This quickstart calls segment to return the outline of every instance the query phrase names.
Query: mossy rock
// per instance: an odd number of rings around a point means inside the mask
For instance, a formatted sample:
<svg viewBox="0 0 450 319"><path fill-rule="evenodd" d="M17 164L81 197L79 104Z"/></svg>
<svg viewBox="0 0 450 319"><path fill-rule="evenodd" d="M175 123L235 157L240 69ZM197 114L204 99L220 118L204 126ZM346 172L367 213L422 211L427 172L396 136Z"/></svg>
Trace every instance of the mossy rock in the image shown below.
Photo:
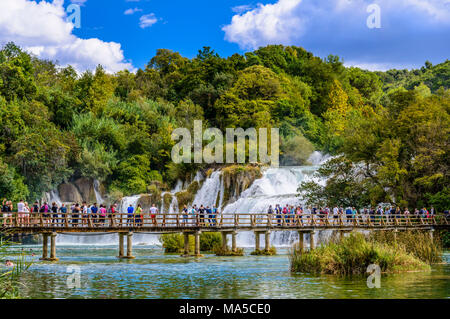
<svg viewBox="0 0 450 319"><path fill-rule="evenodd" d="M168 212L173 198L172 194L168 193L165 193L163 196L163 200L164 208L165 212L161 212L163 213Z"/></svg>
<svg viewBox="0 0 450 319"><path fill-rule="evenodd" d="M178 192L174 195L178 198L177 199L180 212L183 209L184 205L188 206L193 202L194 198L200 187L199 182L195 181L190 184L186 190Z"/></svg>
<svg viewBox="0 0 450 319"><path fill-rule="evenodd" d="M258 255L269 256L276 255L277 252L275 247L271 246L269 250L264 250L266 249L260 250L256 250L252 252L251 251L251 255Z"/></svg>
<svg viewBox="0 0 450 319"><path fill-rule="evenodd" d="M224 195L224 203L228 203L232 199L236 199L247 189L252 185L255 180L262 177L261 168L257 165L252 165L233 165L226 167L222 169L222 176L225 190Z"/></svg>

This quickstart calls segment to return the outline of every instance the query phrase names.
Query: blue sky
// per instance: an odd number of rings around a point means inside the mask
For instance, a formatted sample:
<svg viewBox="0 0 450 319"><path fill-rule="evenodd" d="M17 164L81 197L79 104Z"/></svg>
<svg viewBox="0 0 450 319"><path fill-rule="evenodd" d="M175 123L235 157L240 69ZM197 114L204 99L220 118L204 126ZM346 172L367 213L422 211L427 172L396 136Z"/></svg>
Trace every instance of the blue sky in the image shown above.
<svg viewBox="0 0 450 319"><path fill-rule="evenodd" d="M354 65L370 69L406 68L419 67L427 60L437 64L448 59L450 51L450 0L269 0L259 1L241 0L213 1L201 0L191 1L173 0L169 2L161 0L35 0L0 0L0 44L13 41L39 57L57 60L63 65L72 64L79 70L92 69L99 63L104 65L108 71L113 72L126 68L133 70L144 67L158 48L169 48L191 58L204 46L210 46L222 56L249 51L268 44L280 44L301 46L319 56L324 57L330 54L336 54L343 58L347 65ZM65 11L71 3L79 3L81 11L81 28L76 28L67 18L69 14ZM368 10L369 6L375 4L379 11L380 28L368 28L367 19L374 16L374 11Z"/></svg>

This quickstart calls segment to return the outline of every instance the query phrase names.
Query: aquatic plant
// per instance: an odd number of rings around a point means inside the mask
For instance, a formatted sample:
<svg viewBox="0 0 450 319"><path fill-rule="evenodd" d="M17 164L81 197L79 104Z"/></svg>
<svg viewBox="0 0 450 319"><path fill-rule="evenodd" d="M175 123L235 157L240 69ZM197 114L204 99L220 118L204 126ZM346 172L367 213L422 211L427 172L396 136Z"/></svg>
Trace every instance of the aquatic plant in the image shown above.
<svg viewBox="0 0 450 319"><path fill-rule="evenodd" d="M26 260L25 254L22 251L18 256L16 260L14 260L14 267L5 269L0 268L0 299L13 299L20 298L19 287L22 283L20 283L20 278L23 272L24 272L30 267L32 263ZM4 256L8 254L9 255L8 249L13 243L3 237L4 234L0 234L0 263L3 264L5 263Z"/></svg>
<svg viewBox="0 0 450 319"><path fill-rule="evenodd" d="M442 261L442 245L438 234L435 234L434 239L431 239L429 232L418 231L414 230L405 231L397 232L395 236L393 231L381 231L371 232L368 239L371 241L395 246L400 248L407 253L412 255L429 264L440 262Z"/></svg>
<svg viewBox="0 0 450 319"><path fill-rule="evenodd" d="M298 243L294 245L290 252L290 266L292 272L299 272L340 275L347 275L364 274L370 264L376 264L380 266L382 272L393 273L406 271L431 270L428 264L412 254L407 252L403 245L397 245L393 242L389 243L377 241L373 239L367 239L363 234L357 233L352 233L347 237L341 238L312 250L307 251L299 249Z"/></svg>
<svg viewBox="0 0 450 319"><path fill-rule="evenodd" d="M269 256L276 255L277 251L275 247L273 246L269 248L269 250L262 249L251 252L251 255L260 255Z"/></svg>
<svg viewBox="0 0 450 319"><path fill-rule="evenodd" d="M219 246L214 250L214 252L216 255L217 256L243 256L244 254L244 249L242 248L238 248L234 251L228 248L228 246L225 250L223 247Z"/></svg>

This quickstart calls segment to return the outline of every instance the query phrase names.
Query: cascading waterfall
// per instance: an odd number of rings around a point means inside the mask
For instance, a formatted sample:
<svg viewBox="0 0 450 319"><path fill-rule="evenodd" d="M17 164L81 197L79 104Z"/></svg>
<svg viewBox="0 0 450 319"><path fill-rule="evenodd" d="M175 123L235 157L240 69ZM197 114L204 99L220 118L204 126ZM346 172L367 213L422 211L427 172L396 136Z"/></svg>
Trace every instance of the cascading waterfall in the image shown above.
<svg viewBox="0 0 450 319"><path fill-rule="evenodd" d="M60 198L58 190L53 190L49 192L46 192L43 199L43 201L44 201L48 203L50 205L54 202L59 206L61 206L62 202Z"/></svg>
<svg viewBox="0 0 450 319"><path fill-rule="evenodd" d="M282 207L286 205L300 206L304 206L304 201L298 196L297 189L301 182L314 181L324 185L325 180L318 180L314 175L315 172L323 162L327 161L331 157L323 155L319 152L314 152L308 160L316 165L304 166L269 168L264 171L262 178L255 180L251 186L241 194L240 198L236 201L227 205L223 210L223 214L228 214L249 213L254 214L267 212L270 205L274 208L277 203ZM290 232L285 231L279 232L276 231L271 233L271 243L275 246L289 246L298 240L298 233L294 231ZM251 232L240 232L237 237L238 245L242 247L250 247L254 245L254 234ZM331 231L316 232L316 242L320 242L327 238L331 235Z"/></svg>
<svg viewBox="0 0 450 319"><path fill-rule="evenodd" d="M221 190L221 171L214 171L204 182L202 186L197 193L192 204L196 204L198 208L200 205L207 206L211 207L216 204L217 199ZM223 190L222 192L222 199L223 197Z"/></svg>
<svg viewBox="0 0 450 319"><path fill-rule="evenodd" d="M93 184L94 191L96 199L97 204L102 204L104 203L104 199L103 199L99 190L100 186L100 182L96 179L94 179Z"/></svg>
<svg viewBox="0 0 450 319"><path fill-rule="evenodd" d="M261 178L254 181L252 185L240 195L236 201L229 203L224 207L224 183L220 169L215 171L207 178L199 171L195 174L194 181L203 182L194 199L193 204L213 207L218 202L218 208L225 214L250 213L254 214L267 212L269 206L275 207L276 204L283 205L304 206L304 201L298 197L297 189L301 182L308 181L316 181L324 186L325 180L319 180L313 175L321 164L332 157L324 156L319 152L313 152L309 158L310 166L296 166L265 169ZM75 243L73 236L69 239L64 236L58 236L58 243L95 244L117 245L119 237L115 234L103 236L80 236ZM289 246L298 240L298 233L294 231L271 232L271 243L275 246ZM189 184L178 180L173 190L161 193L161 199L167 193L172 194L172 200L169 208L165 208L163 199L160 212L179 213L178 202L175 194ZM141 234L135 233L134 238L135 244L143 243L153 245L160 245L159 235ZM237 238L239 247L254 247L254 232L240 232ZM119 206L120 213L126 213L130 204L136 208L141 195L135 195L123 198ZM317 231L314 240L318 243L328 239L332 231ZM94 187L96 191L97 201L101 203L102 199L99 193L97 194L99 183L94 181ZM50 192L49 198L56 199L57 193Z"/></svg>

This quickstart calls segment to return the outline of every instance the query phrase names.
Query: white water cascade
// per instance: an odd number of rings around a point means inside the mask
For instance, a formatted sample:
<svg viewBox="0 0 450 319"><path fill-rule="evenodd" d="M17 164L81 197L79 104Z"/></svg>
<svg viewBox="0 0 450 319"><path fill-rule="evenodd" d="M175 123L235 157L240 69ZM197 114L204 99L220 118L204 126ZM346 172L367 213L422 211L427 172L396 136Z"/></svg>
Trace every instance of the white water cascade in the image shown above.
<svg viewBox="0 0 450 319"><path fill-rule="evenodd" d="M97 204L102 204L104 203L104 199L103 199L99 190L100 186L100 182L96 179L94 179L93 184L94 191L96 199Z"/></svg>
<svg viewBox="0 0 450 319"><path fill-rule="evenodd" d="M197 193L192 204L210 206L219 203L218 208L225 214L248 213L266 213L271 204L273 208L277 203L281 206L289 205L304 206L304 201L298 196L297 189L301 182L314 180L324 186L325 180L319 180L313 175L321 164L332 157L324 156L319 152L314 152L308 160L314 165L271 168L263 169L263 176L259 179L255 180L251 186L241 194L237 200L222 207L224 198L224 186L221 170L214 171L209 177L205 178L201 172L197 172L193 180L202 182L202 186ZM58 236L58 243L77 244L96 244L117 245L119 237L115 234L103 236L80 236L75 243L73 236ZM294 231L271 232L271 244L278 247L286 247L298 240L298 233ZM173 190L169 192L172 196L172 201L168 210L169 214L178 212L178 202L175 193L187 187L188 183L179 180ZM133 241L137 244L160 245L157 235L135 233ZM254 247L254 232L240 232L237 238L239 247ZM135 195L123 198L119 207L120 213L125 213L130 205L136 208L141 195ZM315 239L318 243L326 239L331 235L331 231L316 232ZM96 199L101 202L101 195ZM161 211L166 210L162 204ZM98 190L98 183L95 189ZM55 194L51 194L54 199Z"/></svg>

